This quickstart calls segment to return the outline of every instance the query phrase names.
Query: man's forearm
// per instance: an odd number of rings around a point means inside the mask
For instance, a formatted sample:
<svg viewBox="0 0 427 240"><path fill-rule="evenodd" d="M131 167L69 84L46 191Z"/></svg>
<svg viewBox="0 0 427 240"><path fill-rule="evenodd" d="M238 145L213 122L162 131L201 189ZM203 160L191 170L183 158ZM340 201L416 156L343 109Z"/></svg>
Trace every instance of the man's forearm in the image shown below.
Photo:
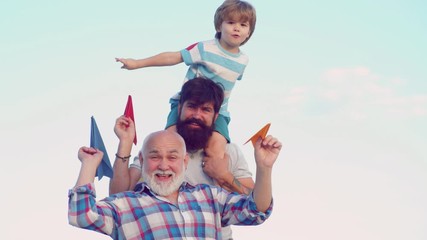
<svg viewBox="0 0 427 240"><path fill-rule="evenodd" d="M82 163L81 166L81 167L77 181L75 187L78 187L86 184L93 183L96 173L96 166L89 164Z"/></svg>
<svg viewBox="0 0 427 240"><path fill-rule="evenodd" d="M255 186L253 190L253 194L256 205L258 210L262 212L265 212L269 207L271 203L272 199L272 180L271 182L272 169L261 168L257 167L256 176Z"/></svg>
<svg viewBox="0 0 427 240"><path fill-rule="evenodd" d="M117 151L117 155L114 162L113 167L114 172L113 177L110 181L109 190L110 195L113 194L129 190L130 179L128 167L129 163L130 154L132 146L132 143L128 144L123 144L119 143L119 146Z"/></svg>
<svg viewBox="0 0 427 240"><path fill-rule="evenodd" d="M254 186L254 182L253 182L252 178L242 178L238 179L235 177L230 173L231 174L228 174L220 180L217 180L218 184L223 188L231 192L235 192L248 195L252 190Z"/></svg>
<svg viewBox="0 0 427 240"><path fill-rule="evenodd" d="M130 179L128 169L128 162L123 163L121 159L116 159L114 163L113 169L114 171L113 178L111 178L109 188L109 195L114 194L120 192L126 191L129 189Z"/></svg>

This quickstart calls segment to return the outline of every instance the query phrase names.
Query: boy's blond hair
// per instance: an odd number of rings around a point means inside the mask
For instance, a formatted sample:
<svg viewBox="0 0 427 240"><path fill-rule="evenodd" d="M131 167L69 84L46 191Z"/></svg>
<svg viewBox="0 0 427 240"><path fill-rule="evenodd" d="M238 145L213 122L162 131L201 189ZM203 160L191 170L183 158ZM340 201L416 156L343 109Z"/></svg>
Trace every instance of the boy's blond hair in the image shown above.
<svg viewBox="0 0 427 240"><path fill-rule="evenodd" d="M254 7L249 3L245 1L235 0L226 0L222 5L218 7L215 13L214 20L215 29L216 31L215 38L220 39L221 37L221 33L219 30L223 21L231 20L244 22L247 21L249 22L250 32L248 37L245 41L240 44L243 45L249 40L253 33L255 29L256 21L256 12Z"/></svg>

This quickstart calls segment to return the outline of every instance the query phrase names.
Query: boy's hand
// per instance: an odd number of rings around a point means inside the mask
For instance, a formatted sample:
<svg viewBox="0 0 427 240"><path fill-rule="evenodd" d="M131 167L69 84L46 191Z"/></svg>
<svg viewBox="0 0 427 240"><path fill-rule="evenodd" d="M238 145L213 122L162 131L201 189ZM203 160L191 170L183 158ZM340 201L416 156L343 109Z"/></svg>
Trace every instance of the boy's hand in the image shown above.
<svg viewBox="0 0 427 240"><path fill-rule="evenodd" d="M136 60L129 58L115 58L116 62L119 62L123 64L122 69L133 70L138 68L137 65L137 64Z"/></svg>
<svg viewBox="0 0 427 240"><path fill-rule="evenodd" d="M89 147L81 147L78 152L78 157L82 164L96 166L94 167L98 167L103 157L103 152L97 149Z"/></svg>

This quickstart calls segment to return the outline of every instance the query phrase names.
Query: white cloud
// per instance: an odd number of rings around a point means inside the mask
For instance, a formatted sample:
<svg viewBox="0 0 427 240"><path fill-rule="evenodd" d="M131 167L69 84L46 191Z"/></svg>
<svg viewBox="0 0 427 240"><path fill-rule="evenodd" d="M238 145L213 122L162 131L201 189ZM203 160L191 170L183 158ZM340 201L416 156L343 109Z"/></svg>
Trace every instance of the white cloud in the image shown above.
<svg viewBox="0 0 427 240"><path fill-rule="evenodd" d="M372 78L377 76L373 75L370 69L366 67L354 67L352 68L334 68L330 69L325 72L325 75L329 81L337 80L341 80L350 77L358 76L363 77L368 77Z"/></svg>
<svg viewBox="0 0 427 240"><path fill-rule="evenodd" d="M283 102L283 103L292 105L293 104L299 104L305 101L305 97L306 97L309 90L306 86L300 86L298 87L292 88L289 92L289 94L284 97Z"/></svg>
<svg viewBox="0 0 427 240"><path fill-rule="evenodd" d="M311 85L295 86L284 94L282 101L285 110L290 114L294 114L298 113L303 115L323 117L340 117L357 121L373 118L380 116L388 118L398 118L427 116L427 95L411 95L405 94L401 91L402 87L406 85L407 81L398 77L388 78L372 71L367 67L359 66L350 68L333 68L325 71L318 81L313 81Z"/></svg>

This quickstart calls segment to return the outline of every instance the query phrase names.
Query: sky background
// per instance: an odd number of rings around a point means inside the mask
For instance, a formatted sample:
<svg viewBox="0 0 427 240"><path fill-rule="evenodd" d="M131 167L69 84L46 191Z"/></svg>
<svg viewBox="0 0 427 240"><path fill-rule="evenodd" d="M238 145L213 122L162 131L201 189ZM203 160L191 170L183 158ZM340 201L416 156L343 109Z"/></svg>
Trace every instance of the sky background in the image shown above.
<svg viewBox="0 0 427 240"><path fill-rule="evenodd" d="M301 1L269 1L253 0L258 18L255 34L242 49L251 58L242 81L237 83L230 102L231 119L230 130L232 140L241 147L253 172L255 168L252 145L242 145L251 135L268 122L272 124L269 132L285 144L273 171L274 210L270 219L259 227L233 227L235 239L350 240L427 240L427 37L427 2L419 0ZM213 14L222 1L140 1L53 1L5 0L0 3L0 104L1 188L2 236L6 239L110 239L105 235L69 226L67 218L67 192L74 186L80 166L77 156L78 147L90 144L90 116L95 117L111 160L116 150L118 141L113 131L115 119L124 112L128 94L132 94L139 144L148 133L164 128L169 107L168 100L181 86L187 67L183 64L171 67L142 69L133 71L122 70L114 57L142 58L166 51L178 51L197 41L212 39L214 35ZM108 179L104 178L96 184L98 200L108 193ZM140 144L132 150L133 157L137 154Z"/></svg>

